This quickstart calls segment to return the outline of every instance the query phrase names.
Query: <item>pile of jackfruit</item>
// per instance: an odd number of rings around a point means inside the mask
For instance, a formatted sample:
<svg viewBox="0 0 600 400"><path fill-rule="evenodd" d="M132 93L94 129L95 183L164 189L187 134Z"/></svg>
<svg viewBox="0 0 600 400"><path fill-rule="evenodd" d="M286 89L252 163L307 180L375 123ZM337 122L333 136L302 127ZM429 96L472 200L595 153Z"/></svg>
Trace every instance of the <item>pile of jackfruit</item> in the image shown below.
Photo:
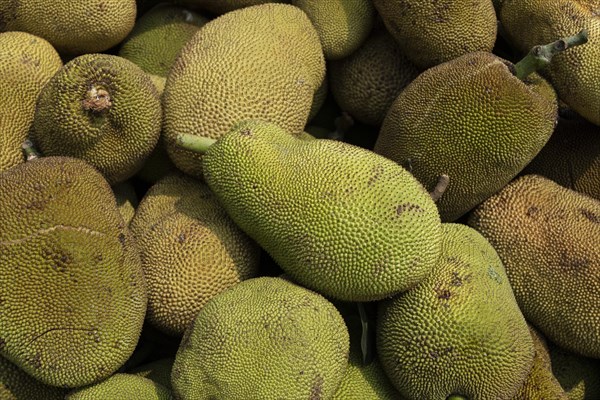
<svg viewBox="0 0 600 400"><path fill-rule="evenodd" d="M171 0L0 0L0 400L509 400L600 399L600 0Z"/></svg>

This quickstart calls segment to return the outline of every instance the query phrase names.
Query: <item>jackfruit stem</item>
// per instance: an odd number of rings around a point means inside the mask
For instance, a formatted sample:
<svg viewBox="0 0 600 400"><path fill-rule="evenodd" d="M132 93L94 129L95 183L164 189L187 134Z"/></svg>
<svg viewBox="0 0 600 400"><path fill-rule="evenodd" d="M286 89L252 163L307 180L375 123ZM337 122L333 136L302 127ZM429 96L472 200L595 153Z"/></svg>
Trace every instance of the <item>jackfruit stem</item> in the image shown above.
<svg viewBox="0 0 600 400"><path fill-rule="evenodd" d="M448 396L446 400L468 400L468 398L464 396L455 394L451 394L453 395Z"/></svg>
<svg viewBox="0 0 600 400"><path fill-rule="evenodd" d="M26 157L26 161L29 161L40 157L41 155L34 146L30 139L26 139L23 143L22 145L22 149L25 157Z"/></svg>
<svg viewBox="0 0 600 400"><path fill-rule="evenodd" d="M434 202L437 202L442 196L446 190L448 186L449 182L449 176L444 174L443 174L439 176L438 181L436 185L432 191L431 190L430 195Z"/></svg>
<svg viewBox="0 0 600 400"><path fill-rule="evenodd" d="M206 152L210 146L216 142L216 139L184 133L177 135L176 144L184 149L202 154Z"/></svg>
<svg viewBox="0 0 600 400"><path fill-rule="evenodd" d="M549 65L553 56L571 47L580 45L586 43L588 40L588 34L587 30L583 29L578 34L564 38L548 44L534 46L525 57L514 65L516 77L522 80L526 79L530 74L539 70Z"/></svg>
<svg viewBox="0 0 600 400"><path fill-rule="evenodd" d="M111 98L109 92L105 89L101 87L93 86L86 92L86 98L82 100L82 105L85 111L90 110L96 113L100 113L109 109L112 105Z"/></svg>

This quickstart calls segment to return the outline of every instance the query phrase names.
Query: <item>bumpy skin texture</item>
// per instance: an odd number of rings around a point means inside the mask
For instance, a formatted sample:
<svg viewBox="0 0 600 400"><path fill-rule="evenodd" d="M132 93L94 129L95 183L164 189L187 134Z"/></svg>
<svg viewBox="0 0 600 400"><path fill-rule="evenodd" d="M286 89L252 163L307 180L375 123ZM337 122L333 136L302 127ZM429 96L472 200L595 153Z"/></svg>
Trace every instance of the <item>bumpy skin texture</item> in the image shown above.
<svg viewBox="0 0 600 400"><path fill-rule="evenodd" d="M562 118L558 123L556 128L548 142L534 159L523 169L523 174L536 174L544 176L563 186L588 195L600 201L600 127L595 125L580 118L571 120Z"/></svg>
<svg viewBox="0 0 600 400"><path fill-rule="evenodd" d="M563 349L552 345L549 348L550 357L552 365L552 370L556 378L568 396L569 400L592 400L600 398L600 360L578 356Z"/></svg>
<svg viewBox="0 0 600 400"><path fill-rule="evenodd" d="M468 399L512 399L530 371L534 352L532 339L525 320L518 307L502 263L492 246L475 229L459 224L443 224L442 253L431 274L419 285L407 292L379 304L376 332L377 351L384 369L397 389L409 399L443 400L453 394L464 396Z"/></svg>
<svg viewBox="0 0 600 400"><path fill-rule="evenodd" d="M0 172L25 161L21 146L26 137L33 120L36 100L42 88L62 66L62 62L57 52L46 40L24 32L6 32L0 34L0 90L2 97L0 104L0 125L2 129L2 139L0 143Z"/></svg>
<svg viewBox="0 0 600 400"><path fill-rule="evenodd" d="M338 141L326 140L302 140L269 123L248 121L236 125L232 131L210 147L204 157L205 179L234 221L251 237L257 241L294 280L327 296L347 301L367 301L381 299L414 286L429 273L439 253L441 225L436 207L428 193L404 168L367 150Z"/></svg>
<svg viewBox="0 0 600 400"><path fill-rule="evenodd" d="M491 51L495 42L497 30L497 22L492 0L431 1L425 2L421 0L373 0L374 5L383 19L385 25L407 57L421 69L425 69L450 60L471 52L482 51Z"/></svg>
<svg viewBox="0 0 600 400"><path fill-rule="evenodd" d="M132 369L129 373L141 376L152 380L170 390L171 390L171 374L172 368L175 358L173 357L168 357L144 364Z"/></svg>
<svg viewBox="0 0 600 400"><path fill-rule="evenodd" d="M329 63L329 75L331 83L331 91L339 107L357 120L375 126L381 125L388 110L401 91L419 74L419 70L411 63L401 51L393 38L385 30L374 34L355 52L347 58Z"/></svg>
<svg viewBox="0 0 600 400"><path fill-rule="evenodd" d="M129 36L122 43L118 55L133 62L157 80L162 80L162 88L169 71L181 49L185 44L208 20L202 16L185 8L171 5L165 3L159 5L140 17Z"/></svg>
<svg viewBox="0 0 600 400"><path fill-rule="evenodd" d="M468 223L482 233L492 244L502 259L520 307L527 319L551 341L569 350L585 356L600 358L600 298L596 295L600 289L600 248L597 241L600 236L600 201L563 187L545 178L535 175L527 175L519 178L482 204L470 215Z"/></svg>
<svg viewBox="0 0 600 400"><path fill-rule="evenodd" d="M217 14L223 14L235 10L246 7L268 3L289 3L289 0L281 0L277 1L269 0L171 0L171 2L211 12Z"/></svg>
<svg viewBox="0 0 600 400"><path fill-rule="evenodd" d="M349 345L349 335L343 319L335 307L323 297L307 289L280 278L262 277L247 280L224 292L207 303L183 338L173 366L172 379L173 390L176 399L221 400L249 399L330 399L340 383L347 368Z"/></svg>
<svg viewBox="0 0 600 400"><path fill-rule="evenodd" d="M588 32L588 42L583 45L574 47L554 56L549 66L543 71L555 88L559 97L574 110L594 124L600 125L600 85L598 78L600 71L600 4L593 0L532 0L528 1L512 0L504 0L498 15L508 39L519 49L524 52L529 51L533 46L552 42L562 38L577 34L584 27Z"/></svg>
<svg viewBox="0 0 600 400"><path fill-rule="evenodd" d="M341 59L351 54L364 42L371 31L375 18L376 12L371 0L292 0L292 4L300 8L306 13L318 32L325 58L329 60Z"/></svg>
<svg viewBox="0 0 600 400"><path fill-rule="evenodd" d="M49 41L61 54L78 55L86 53L102 52L121 42L133 28L136 16L136 0L55 0L49 3L44 0L1 0L0 5L0 31L24 31L41 37Z"/></svg>
<svg viewBox="0 0 600 400"><path fill-rule="evenodd" d="M162 117L162 110L158 92L149 77L140 67L121 57L104 54L86 54L73 59L54 75L42 90L37 101L31 138L45 156L69 156L83 159L98 169L111 184L122 182L136 173L158 142ZM105 104L106 108L100 112L91 107L95 97L108 92L110 104L102 103L95 99L98 105Z"/></svg>
<svg viewBox="0 0 600 400"><path fill-rule="evenodd" d="M546 342L542 335L532 326L528 324L534 345L534 359L532 368L524 384L519 390L512 400L542 400L546 399L561 400L569 400L569 396L565 392L556 378L553 374L552 370L551 361Z"/></svg>
<svg viewBox="0 0 600 400"><path fill-rule="evenodd" d="M35 379L6 359L0 356L0 399L5 400L63 400L67 390L44 384Z"/></svg>
<svg viewBox="0 0 600 400"><path fill-rule="evenodd" d="M154 222L148 225L136 222L136 231L141 228L145 233L137 236L144 273L148 287L148 309L147 318L154 326L171 335L182 335L202 307L213 297L243 280L258 276L260 248L234 224L206 185L190 177L166 177L166 184L175 189L173 194L186 199L174 199L194 205L188 209L165 202L160 197L162 181L158 182L145 197L138 216ZM162 203L162 207L150 204L155 200ZM160 215L148 216L150 210Z"/></svg>
<svg viewBox="0 0 600 400"><path fill-rule="evenodd" d="M200 155L183 150L175 145L176 134L185 133L217 138L225 134L238 121L246 119L260 119L279 124L292 134L299 135L306 124L315 91L322 83L325 73L323 53L317 33L305 13L295 6L277 4L264 4L231 12L207 23L184 47L168 75L163 97L164 113L164 133L169 154L176 166L188 174L201 177Z"/></svg>
<svg viewBox="0 0 600 400"><path fill-rule="evenodd" d="M452 222L503 187L527 165L547 142L553 131L557 117L557 103L553 88L536 74L530 75L529 82L525 83L512 74L506 61L490 53L476 52L458 58L425 71L409 84L393 103L383 123L374 150L408 168L426 188L433 189L441 174L448 174L450 181L447 190L437 203L443 221Z"/></svg>
<svg viewBox="0 0 600 400"><path fill-rule="evenodd" d="M108 399L131 400L137 400L141 399L148 400L172 400L173 398L170 391L163 386L149 379L140 376L121 373L117 373L105 380L92 386L74 390L66 396L65 400L91 400Z"/></svg>
<svg viewBox="0 0 600 400"><path fill-rule="evenodd" d="M45 157L16 166L0 175L0 214L3 228L0 232L0 306L0 354L13 362L28 373L46 384L68 387L86 385L107 377L120 367L131 355L138 341L144 317L147 299L138 250L118 210L111 189L99 173L83 161L64 157Z"/></svg>

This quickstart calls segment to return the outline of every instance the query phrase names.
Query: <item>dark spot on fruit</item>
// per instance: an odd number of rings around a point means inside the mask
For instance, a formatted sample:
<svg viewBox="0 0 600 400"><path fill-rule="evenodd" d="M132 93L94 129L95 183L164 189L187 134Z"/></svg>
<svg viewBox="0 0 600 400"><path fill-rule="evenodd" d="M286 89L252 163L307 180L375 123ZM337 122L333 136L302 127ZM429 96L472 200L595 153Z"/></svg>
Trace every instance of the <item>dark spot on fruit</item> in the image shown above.
<svg viewBox="0 0 600 400"><path fill-rule="evenodd" d="M244 129L239 133L243 136L252 136L253 133L251 129L249 128L245 128L247 129Z"/></svg>
<svg viewBox="0 0 600 400"><path fill-rule="evenodd" d="M383 170L383 168L381 165L377 165L374 169L374 170L373 174L369 177L367 184L368 186L372 186L379 178Z"/></svg>
<svg viewBox="0 0 600 400"><path fill-rule="evenodd" d="M186 237L185 232L184 234L183 232L179 234L177 239L180 244L184 243L186 239Z"/></svg>
<svg viewBox="0 0 600 400"><path fill-rule="evenodd" d="M452 276L451 283L453 286L458 286L456 287L462 286L463 282L463 280L459 275L457 272L452 272Z"/></svg>
<svg viewBox="0 0 600 400"><path fill-rule="evenodd" d="M600 224L600 215L598 215L586 209L580 209L581 214L586 218L593 223Z"/></svg>
<svg viewBox="0 0 600 400"><path fill-rule="evenodd" d="M438 299L447 300L449 300L451 296L452 296L450 291L448 289L444 289L438 288L436 291Z"/></svg>
<svg viewBox="0 0 600 400"><path fill-rule="evenodd" d="M540 209L534 206L531 206L527 209L526 214L528 217L532 217L536 216Z"/></svg>
<svg viewBox="0 0 600 400"><path fill-rule="evenodd" d="M99 3L98 5L98 9L101 13L102 12L106 11L106 5L103 3Z"/></svg>
<svg viewBox="0 0 600 400"><path fill-rule="evenodd" d="M420 213L424 211L419 205L412 203L407 202L397 206L396 210L396 214L399 216L405 212L412 212L412 211Z"/></svg>
<svg viewBox="0 0 600 400"><path fill-rule="evenodd" d="M38 353L35 354L35 355L26 360L26 362L34 368L38 369L41 368L42 364L41 359L41 355Z"/></svg>
<svg viewBox="0 0 600 400"><path fill-rule="evenodd" d="M126 240L124 233L120 233L118 237L119 243L120 241L121 245L124 245L125 243L125 238Z"/></svg>
<svg viewBox="0 0 600 400"><path fill-rule="evenodd" d="M323 384L324 384L323 378L319 375L317 375L311 387L310 395L309 396L309 400L318 400L322 399Z"/></svg>

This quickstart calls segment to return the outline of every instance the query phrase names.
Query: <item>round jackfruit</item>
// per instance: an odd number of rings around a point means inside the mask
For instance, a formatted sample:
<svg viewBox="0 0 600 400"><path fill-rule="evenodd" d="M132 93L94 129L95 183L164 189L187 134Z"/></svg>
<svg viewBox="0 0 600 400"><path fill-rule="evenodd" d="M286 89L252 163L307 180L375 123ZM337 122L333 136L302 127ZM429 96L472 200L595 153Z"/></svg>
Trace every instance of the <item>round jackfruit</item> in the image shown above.
<svg viewBox="0 0 600 400"><path fill-rule="evenodd" d="M552 62L542 72L553 85L560 99L585 118L596 125L600 125L600 83L598 79L600 72L600 4L594 0L503 0L498 16L506 36L515 47L524 52L541 43L547 43L576 34L583 29L587 30L589 39L586 44L568 49L552 58Z"/></svg>
<svg viewBox="0 0 600 400"><path fill-rule="evenodd" d="M0 355L0 399L5 400L63 400L68 390L46 385L35 379Z"/></svg>
<svg viewBox="0 0 600 400"><path fill-rule="evenodd" d="M167 357L141 365L129 371L129 373L141 376L149 379L161 385L170 390L171 390L171 374L172 368L175 358L173 357Z"/></svg>
<svg viewBox="0 0 600 400"><path fill-rule="evenodd" d="M195 316L208 300L241 281L258 275L260 248L233 223L206 185L190 177L169 177L167 184L175 188L173 196L185 197L185 202L193 206L187 209L163 202L163 209L150 205L155 199L155 193L162 191L151 188L144 198L138 215L142 218L153 209L158 215L150 217L153 224L140 226L136 221L136 232L142 229L143 233L137 236L144 273L148 288L148 321L161 330L172 335L181 335L193 321ZM161 180L154 186L162 186ZM162 202L159 196L156 201ZM181 182L179 186L174 180Z"/></svg>
<svg viewBox="0 0 600 400"><path fill-rule="evenodd" d="M497 31L497 20L492 0L427 1L417 0L373 0L374 5L381 16L387 29L396 40L404 54L416 65L423 70L461 56L468 53L480 51L491 52L495 43Z"/></svg>
<svg viewBox="0 0 600 400"><path fill-rule="evenodd" d="M472 228L459 224L443 224L442 253L431 274L414 288L379 304L376 332L377 350L382 365L391 381L401 394L409 399L445 400L454 395L463 396L458 398L511 400L525 380L532 366L534 352L533 341L524 318L520 311L501 261L494 249L484 237Z"/></svg>
<svg viewBox="0 0 600 400"><path fill-rule="evenodd" d="M50 2L43 0L28 0L24 1L2 0L0 4L0 31L24 31L41 37L49 41L61 54L78 55L105 51L121 42L133 28L136 16L136 0L54 0Z"/></svg>
<svg viewBox="0 0 600 400"><path fill-rule="evenodd" d="M448 188L437 204L443 222L455 220L502 188L530 162L546 143L554 130L558 109L555 93L551 86L537 74L532 74L523 82L511 72L512 64L490 53L474 52L431 68L419 75L402 91L390 108L384 120L374 150L408 168L425 187L431 190L435 187L440 175L445 174L450 178Z"/></svg>
<svg viewBox="0 0 600 400"><path fill-rule="evenodd" d="M162 110L158 92L147 74L132 62L117 56L102 54L86 54L73 59L57 72L42 90L38 99L32 130L32 140L43 155L50 156L69 156L83 159L98 169L111 184L121 182L136 174L158 142L161 126Z"/></svg>
<svg viewBox="0 0 600 400"><path fill-rule="evenodd" d="M184 336L176 356L172 374L173 391L176 398L205 400L217 398L223 400L252 399L272 400L281 399L330 399L341 382L347 367L349 346L349 335L343 319L335 307L323 297L309 290L280 278L262 277L244 281L210 300L198 314L193 324Z"/></svg>
<svg viewBox="0 0 600 400"><path fill-rule="evenodd" d="M568 350L589 357L600 358L600 298L597 294L600 286L600 247L597 242L600 237L600 201L561 186L546 178L536 175L525 175L512 182L501 191L477 207L469 217L468 223L482 233L495 248L503 261L520 307L525 316L547 339Z"/></svg>
<svg viewBox="0 0 600 400"><path fill-rule="evenodd" d="M340 108L357 120L375 126L380 126L388 110L401 91L419 74L419 70L411 63L401 51L392 36L385 31L375 32L356 52L345 59L329 62L329 73L332 94Z"/></svg>
<svg viewBox="0 0 600 400"><path fill-rule="evenodd" d="M293 134L299 135L306 124L315 92L322 82L325 74L324 57L317 33L305 13L297 7L281 4L264 4L230 12L209 22L200 29L184 47L168 75L163 97L164 113L164 133L168 153L178 168L191 175L201 177L200 155L184 150L175 145L176 137L180 132L214 138L222 137L237 121L253 118L277 123Z"/></svg>
<svg viewBox="0 0 600 400"><path fill-rule="evenodd" d="M136 245L119 212L111 188L101 175L87 163L77 159L62 157L44 157L26 162L0 174L0 266L0 354L45 384L67 387L87 385L107 377L117 370L131 355L138 341L145 313L147 300L141 265Z"/></svg>
<svg viewBox="0 0 600 400"><path fill-rule="evenodd" d="M162 385L141 376L121 373L117 373L105 380L92 386L77 389L67 395L64 400L107 400L111 399L126 400L172 400L173 398L170 391Z"/></svg>
<svg viewBox="0 0 600 400"><path fill-rule="evenodd" d="M151 76L155 82L159 82L157 86L161 94L169 71L181 49L185 44L208 20L200 15L184 8L162 3L153 8L139 18L130 34L122 43L118 55L135 63Z"/></svg>
<svg viewBox="0 0 600 400"><path fill-rule="evenodd" d="M0 91L2 95L2 101L0 101L0 125L2 129L2 139L0 143L0 172L25 161L21 146L26 138L34 117L36 99L43 87L62 66L62 62L56 50L45 39L23 32L6 32L0 34Z"/></svg>
<svg viewBox="0 0 600 400"><path fill-rule="evenodd" d="M300 8L306 13L318 32L325 58L329 60L341 59L353 53L366 39L372 29L376 13L371 0L330 0L326 1L316 0L292 0L292 4Z"/></svg>
<svg viewBox="0 0 600 400"><path fill-rule="evenodd" d="M534 174L541 175L563 186L588 195L600 201L600 127L580 118L570 119L560 118L556 127L548 142L531 162L523 169L523 174Z"/></svg>

